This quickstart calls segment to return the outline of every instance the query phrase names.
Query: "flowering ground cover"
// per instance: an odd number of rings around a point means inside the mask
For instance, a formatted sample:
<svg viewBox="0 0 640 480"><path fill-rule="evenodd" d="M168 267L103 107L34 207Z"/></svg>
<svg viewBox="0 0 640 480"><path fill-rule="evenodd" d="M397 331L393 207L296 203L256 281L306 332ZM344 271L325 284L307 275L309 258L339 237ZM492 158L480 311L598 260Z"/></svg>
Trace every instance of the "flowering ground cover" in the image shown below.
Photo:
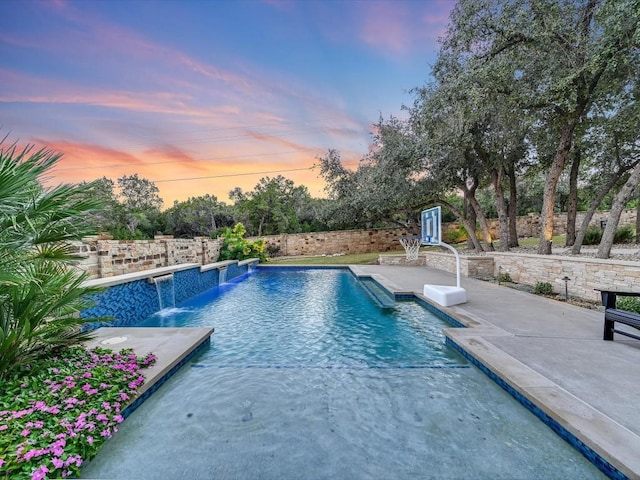
<svg viewBox="0 0 640 480"><path fill-rule="evenodd" d="M104 349L87 350L81 347L70 347L53 357L36 361L17 369L10 379L4 380L0 389L0 479L42 479L78 476L83 462L94 457L105 440L117 432L118 424L123 421L122 410L135 396L144 379L141 370L155 363L156 357L151 353L139 358L130 350L115 352Z"/></svg>

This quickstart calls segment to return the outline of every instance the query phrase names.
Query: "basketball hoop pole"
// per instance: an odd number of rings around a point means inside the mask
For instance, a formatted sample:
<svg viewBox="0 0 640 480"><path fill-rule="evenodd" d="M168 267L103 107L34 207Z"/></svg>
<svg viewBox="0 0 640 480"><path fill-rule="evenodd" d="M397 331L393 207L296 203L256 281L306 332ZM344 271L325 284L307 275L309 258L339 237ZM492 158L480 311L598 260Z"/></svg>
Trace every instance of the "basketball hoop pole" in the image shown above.
<svg viewBox="0 0 640 480"><path fill-rule="evenodd" d="M442 246L452 251L456 259L456 286L438 285L425 284L423 293L425 297L445 307L453 306L467 301L466 291L461 286L461 274L460 257L458 251L450 245L441 241L441 210L440 205L421 212L422 230L422 245Z"/></svg>
<svg viewBox="0 0 640 480"><path fill-rule="evenodd" d="M460 259L458 251L455 248L448 244L440 241L439 246L445 247L449 249L454 253L456 260L456 286L457 288L461 288L461 278L460 280L461 274Z"/></svg>

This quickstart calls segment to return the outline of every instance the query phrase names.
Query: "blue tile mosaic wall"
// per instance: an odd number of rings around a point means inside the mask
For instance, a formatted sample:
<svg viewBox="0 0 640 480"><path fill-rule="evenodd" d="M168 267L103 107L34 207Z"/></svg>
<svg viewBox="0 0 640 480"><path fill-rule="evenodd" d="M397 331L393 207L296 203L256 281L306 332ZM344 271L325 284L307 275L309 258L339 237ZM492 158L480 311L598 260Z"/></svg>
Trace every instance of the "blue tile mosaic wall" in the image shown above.
<svg viewBox="0 0 640 480"><path fill-rule="evenodd" d="M200 284L201 291L205 291L212 288L218 286L219 270L217 269L212 269L201 273L200 278Z"/></svg>
<svg viewBox="0 0 640 480"><path fill-rule="evenodd" d="M115 285L94 297L97 305L81 312L82 318L112 317L112 321L91 323L87 328L94 329L103 326L132 326L161 309L155 285L146 279L141 279L126 283ZM175 303L178 304L207 290L217 287L219 270L215 268L204 272L200 272L200 266L174 272ZM227 280L242 276L248 272L248 265L231 264L227 268Z"/></svg>
<svg viewBox="0 0 640 480"><path fill-rule="evenodd" d="M87 318L111 317L115 320L108 322L98 322L91 324L90 328L97 328L101 326L130 326L142 320L160 309L158 296L155 285L148 283L146 279L143 279L110 287L94 297L96 305L81 312L81 317Z"/></svg>
<svg viewBox="0 0 640 480"><path fill-rule="evenodd" d="M203 290L200 280L200 267L186 270L178 271L174 273L175 302L178 304L202 292Z"/></svg>

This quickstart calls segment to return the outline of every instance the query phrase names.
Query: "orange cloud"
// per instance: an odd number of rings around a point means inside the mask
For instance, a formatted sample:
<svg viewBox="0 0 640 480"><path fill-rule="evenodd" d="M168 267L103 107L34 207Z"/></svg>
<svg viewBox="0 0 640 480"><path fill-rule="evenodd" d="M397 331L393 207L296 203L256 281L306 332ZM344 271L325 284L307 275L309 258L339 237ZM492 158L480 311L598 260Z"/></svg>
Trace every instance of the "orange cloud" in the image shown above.
<svg viewBox="0 0 640 480"><path fill-rule="evenodd" d="M228 203L228 192L238 186L245 191L251 191L262 177L282 175L294 181L295 185L305 185L313 196L324 196L324 182L313 169L317 153L301 151L270 155L243 155L236 150L238 161L228 158L207 160L195 158L176 146L165 145L133 153L89 144L35 139L35 145L45 145L53 151L62 153L63 157L51 172L47 183L51 185L61 183L76 183L93 180L105 176L116 182L120 176L137 174L155 182L164 201L164 208L170 207L175 200L182 201L190 197L211 194ZM224 153L234 152L234 148L227 148Z"/></svg>

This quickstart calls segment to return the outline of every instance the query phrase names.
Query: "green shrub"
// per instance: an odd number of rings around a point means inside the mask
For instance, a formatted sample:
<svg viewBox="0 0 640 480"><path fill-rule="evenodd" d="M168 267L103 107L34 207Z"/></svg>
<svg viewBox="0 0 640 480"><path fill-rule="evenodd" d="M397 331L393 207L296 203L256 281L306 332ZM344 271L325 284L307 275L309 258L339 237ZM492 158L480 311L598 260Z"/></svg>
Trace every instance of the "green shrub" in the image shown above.
<svg viewBox="0 0 640 480"><path fill-rule="evenodd" d="M550 282L536 282L534 289L534 293L541 295L552 295L553 293L553 288Z"/></svg>
<svg viewBox="0 0 640 480"><path fill-rule="evenodd" d="M614 243L632 243L635 238L635 231L633 227L629 226L621 227L616 229L614 236Z"/></svg>
<svg viewBox="0 0 640 480"><path fill-rule="evenodd" d="M449 244L455 244L466 241L468 237L467 233L465 228L458 224L456 224L454 228L450 228L443 232L442 241Z"/></svg>
<svg viewBox="0 0 640 480"><path fill-rule="evenodd" d="M614 234L614 243L630 243L634 241L635 237L635 229L631 226L618 227ZM597 245L601 242L603 230L595 226L591 226L587 228L583 242L583 245Z"/></svg>
<svg viewBox="0 0 640 480"><path fill-rule="evenodd" d="M227 227L221 230L221 235L223 239L223 244L220 251L220 260L242 260L252 258L257 258L262 262L267 261L266 248L266 242L261 239L254 242L244 238L246 230L242 223L238 223L231 229Z"/></svg>
<svg viewBox="0 0 640 480"><path fill-rule="evenodd" d="M498 282L501 283L512 283L513 281L508 271L503 273L499 273L498 278Z"/></svg>
<svg viewBox="0 0 640 480"><path fill-rule="evenodd" d="M584 236L583 245L596 245L600 243L602 236L603 231L599 228L594 226L589 226L586 231Z"/></svg>
<svg viewBox="0 0 640 480"><path fill-rule="evenodd" d="M45 189L40 182L62 156L43 149L32 153L30 146L19 151L14 144L5 149L0 140L0 379L9 377L13 369L37 359L50 350L65 345L70 345L87 339L89 334L81 330L80 326L92 320L80 318L78 313L92 304L86 293L96 293L96 289L83 286L86 274L67 266L77 258L70 242L96 232L87 222L91 213L100 210L99 198L93 194L94 184L66 185Z"/></svg>
<svg viewBox="0 0 640 480"><path fill-rule="evenodd" d="M627 311L636 313L640 313L640 299L636 297L622 296L618 296L616 302L616 308Z"/></svg>

